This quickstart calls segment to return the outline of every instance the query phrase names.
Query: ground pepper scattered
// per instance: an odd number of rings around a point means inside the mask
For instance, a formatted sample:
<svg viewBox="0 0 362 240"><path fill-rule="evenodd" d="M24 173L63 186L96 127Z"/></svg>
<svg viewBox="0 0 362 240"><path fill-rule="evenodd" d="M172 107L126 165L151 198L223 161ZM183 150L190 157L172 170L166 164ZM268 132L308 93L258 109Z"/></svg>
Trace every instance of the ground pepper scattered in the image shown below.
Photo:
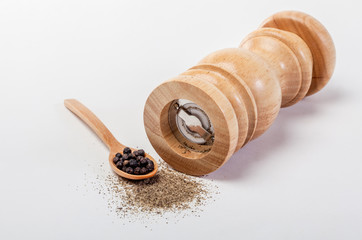
<svg viewBox="0 0 362 240"><path fill-rule="evenodd" d="M125 179L114 174L110 174L105 177L104 184L95 184L94 186L97 191L108 199L108 208L122 218L128 218L137 216L142 219L156 215L163 215L169 213L181 213L189 209L188 214L198 215L202 211L202 207L213 200L214 195L219 193L216 185L209 180L201 179L203 178L189 176L174 170L165 163L159 164L159 170L155 176L151 178L138 181Z"/></svg>

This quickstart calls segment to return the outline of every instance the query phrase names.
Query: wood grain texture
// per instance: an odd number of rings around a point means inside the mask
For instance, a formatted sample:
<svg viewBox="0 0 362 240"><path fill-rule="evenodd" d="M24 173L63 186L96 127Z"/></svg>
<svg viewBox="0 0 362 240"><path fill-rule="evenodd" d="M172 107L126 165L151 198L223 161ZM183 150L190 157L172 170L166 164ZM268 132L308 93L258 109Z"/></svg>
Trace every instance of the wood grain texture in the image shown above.
<svg viewBox="0 0 362 240"><path fill-rule="evenodd" d="M239 133L237 147L236 145L236 150L240 149L246 142L250 141L255 132L257 120L257 109L256 105L255 100L249 88L244 81L233 75L227 71L215 65L209 64L200 64L193 67L181 75L195 76L204 81L207 81L211 83L219 89L226 96L233 107L237 116L247 116L242 118L237 118L238 124Z"/></svg>
<svg viewBox="0 0 362 240"><path fill-rule="evenodd" d="M146 133L151 143L161 157L175 169L191 175L203 175L216 170L225 163L225 162L235 151L238 139L238 130L237 117L232 105L224 94L215 86L207 81L194 77L180 75L162 84L153 91L147 99L144 111L144 121ZM172 132L168 120L168 112L171 102L176 99L187 99L199 105L208 115L213 125L215 134L215 140L210 151L206 152L199 152L186 150L184 145L177 140Z"/></svg>
<svg viewBox="0 0 362 240"><path fill-rule="evenodd" d="M89 126L108 147L110 151L109 158L109 163L113 171L120 176L126 178L136 180L140 180L152 177L156 174L158 168L158 164L150 155L146 154L146 158L147 157L154 162L154 170L148 174L142 175L137 175L129 174L118 169L114 163L113 164L113 159L118 152L122 153L125 146L117 141L113 135L103 123L98 119L96 115L92 112L85 106L76 99L64 99L64 105L71 111L76 115ZM131 147L132 151L137 150L132 148Z"/></svg>
<svg viewBox="0 0 362 240"><path fill-rule="evenodd" d="M165 82L152 91L146 102L144 112L144 123L147 135L151 143L160 156L174 168L179 171L193 175L202 175L207 174L221 167L230 157L234 153L250 141L264 133L271 125L276 118L280 108L290 106L303 99L306 95L314 93L322 88L327 83L333 72L335 57L334 45L328 33L322 25L309 15L297 12L283 12L274 15L263 23L262 27L251 33L244 39L238 48L230 48L217 51L206 56L197 64L180 75ZM175 128L171 129L169 122L169 110L173 101L180 99L186 99L198 104L208 116L214 128L214 141L209 151L203 152L197 149L178 139L179 133L175 133Z"/></svg>
<svg viewBox="0 0 362 240"><path fill-rule="evenodd" d="M311 84L313 63L311 53L308 46L306 44L300 37L293 33L271 28L261 28L249 34L242 42L239 47L247 49L263 57L272 67L275 70L281 85L282 95L282 103L281 107L285 107L293 105L305 97Z"/></svg>
<svg viewBox="0 0 362 240"><path fill-rule="evenodd" d="M269 64L261 57L247 50L240 48L230 48L217 51L208 55L199 62L201 64L213 64L225 70L245 83L250 90L255 101L257 109L257 119L255 131L252 137L252 139L261 135L272 123L275 119L280 108L281 100L281 90L279 82L275 73Z"/></svg>
<svg viewBox="0 0 362 240"><path fill-rule="evenodd" d="M284 11L275 14L265 20L261 25L261 27L275 28L294 33L303 39L310 49L313 57L313 75L311 85L307 94L307 95L311 95L322 89L328 82L332 76L335 67L336 55L335 47L332 38L327 30L318 20L307 14L295 11Z"/></svg>

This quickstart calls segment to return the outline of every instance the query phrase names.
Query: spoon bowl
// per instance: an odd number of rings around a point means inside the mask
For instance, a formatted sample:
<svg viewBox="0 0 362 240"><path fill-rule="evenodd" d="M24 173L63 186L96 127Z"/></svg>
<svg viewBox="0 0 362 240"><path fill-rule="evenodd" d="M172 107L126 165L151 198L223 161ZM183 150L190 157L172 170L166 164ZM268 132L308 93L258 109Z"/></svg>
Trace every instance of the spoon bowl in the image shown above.
<svg viewBox="0 0 362 240"><path fill-rule="evenodd" d="M154 166L154 170L146 174L140 175L130 174L123 171L117 168L115 164L113 163L113 159L117 153L122 153L126 146L117 141L110 131L106 127L90 110L81 103L75 99L64 99L64 105L88 125L108 147L110 151L109 160L110 165L113 171L118 175L125 178L135 180L140 180L152 177L155 175L158 169L158 165L156 161L149 154L145 154L145 157L149 158L153 162ZM137 149L131 148L132 152Z"/></svg>
<svg viewBox="0 0 362 240"><path fill-rule="evenodd" d="M115 157L116 153L122 153L122 152L125 147L126 146L120 145L119 148L115 148L110 150L109 161L109 163L113 171L118 175L125 178L135 180L140 180L153 177L156 173L158 169L158 166L156 162L153 157L152 158L149 154L145 153L145 157L149 158L154 164L154 170L146 174L142 175L129 174L117 168L115 164L113 162L113 158ZM138 149L130 148L132 151L133 152L134 151Z"/></svg>

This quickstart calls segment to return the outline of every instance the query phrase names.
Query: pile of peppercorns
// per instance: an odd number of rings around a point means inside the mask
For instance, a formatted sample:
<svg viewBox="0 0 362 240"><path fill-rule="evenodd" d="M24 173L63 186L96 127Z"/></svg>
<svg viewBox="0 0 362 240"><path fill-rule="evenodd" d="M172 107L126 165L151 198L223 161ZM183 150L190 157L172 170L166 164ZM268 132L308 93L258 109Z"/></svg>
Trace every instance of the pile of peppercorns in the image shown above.
<svg viewBox="0 0 362 240"><path fill-rule="evenodd" d="M129 174L139 175L143 175L152 172L154 169L154 165L153 161L146 157L145 158L145 153L143 149L135 150L132 154L132 150L128 147L125 147L123 151L123 156L121 153L117 153L113 159L113 163L115 164L117 168Z"/></svg>

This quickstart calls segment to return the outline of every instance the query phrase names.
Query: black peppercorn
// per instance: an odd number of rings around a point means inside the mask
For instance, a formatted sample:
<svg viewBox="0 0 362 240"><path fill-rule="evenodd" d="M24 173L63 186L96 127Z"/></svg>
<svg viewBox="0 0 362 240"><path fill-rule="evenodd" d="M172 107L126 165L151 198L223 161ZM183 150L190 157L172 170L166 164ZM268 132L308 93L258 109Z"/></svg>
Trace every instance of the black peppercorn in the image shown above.
<svg viewBox="0 0 362 240"><path fill-rule="evenodd" d="M140 174L146 174L148 172L147 169L148 168L142 167L140 170Z"/></svg>
<svg viewBox="0 0 362 240"><path fill-rule="evenodd" d="M116 164L117 164L117 163L120 159L118 157L114 157L113 159L113 163Z"/></svg>
<svg viewBox="0 0 362 240"><path fill-rule="evenodd" d="M154 166L153 160L152 162L149 158L144 158L147 160L147 164L151 164L150 165Z"/></svg>
<svg viewBox="0 0 362 240"><path fill-rule="evenodd" d="M136 159L133 159L129 160L129 166L133 168L134 168L138 166L138 163Z"/></svg>
<svg viewBox="0 0 362 240"><path fill-rule="evenodd" d="M129 164L129 160L125 160L123 163L123 166L126 166L126 168Z"/></svg>
<svg viewBox="0 0 362 240"><path fill-rule="evenodd" d="M123 165L124 160L121 159L117 162Z"/></svg>
<svg viewBox="0 0 362 240"><path fill-rule="evenodd" d="M132 174L139 175L146 174L154 170L154 163L150 159L145 157L145 151L142 149L136 150L132 152L132 151L129 147L125 147L123 150L123 155L120 153L116 153L114 159L113 157L113 162L116 166L119 169L127 173Z"/></svg>
<svg viewBox="0 0 362 240"><path fill-rule="evenodd" d="M145 157L145 151L143 149L139 149L138 152L139 155Z"/></svg>
<svg viewBox="0 0 362 240"><path fill-rule="evenodd" d="M125 147L123 151L124 154L128 154L132 152L130 148L129 147Z"/></svg>
<svg viewBox="0 0 362 240"><path fill-rule="evenodd" d="M146 166L148 163L146 159L142 157L142 159L140 161L140 165L142 166Z"/></svg>
<svg viewBox="0 0 362 240"><path fill-rule="evenodd" d="M133 174L134 170L133 172L133 168L129 167L127 167L126 172L130 174Z"/></svg>
<svg viewBox="0 0 362 240"><path fill-rule="evenodd" d="M123 166L121 161L118 161L116 165L117 168L121 170Z"/></svg>
<svg viewBox="0 0 362 240"><path fill-rule="evenodd" d="M136 167L135 169L134 167L134 174L139 175L140 173L141 168L140 167Z"/></svg>
<svg viewBox="0 0 362 240"><path fill-rule="evenodd" d="M154 170L154 166L150 164L146 164L148 165L146 167L149 172L153 171Z"/></svg>

